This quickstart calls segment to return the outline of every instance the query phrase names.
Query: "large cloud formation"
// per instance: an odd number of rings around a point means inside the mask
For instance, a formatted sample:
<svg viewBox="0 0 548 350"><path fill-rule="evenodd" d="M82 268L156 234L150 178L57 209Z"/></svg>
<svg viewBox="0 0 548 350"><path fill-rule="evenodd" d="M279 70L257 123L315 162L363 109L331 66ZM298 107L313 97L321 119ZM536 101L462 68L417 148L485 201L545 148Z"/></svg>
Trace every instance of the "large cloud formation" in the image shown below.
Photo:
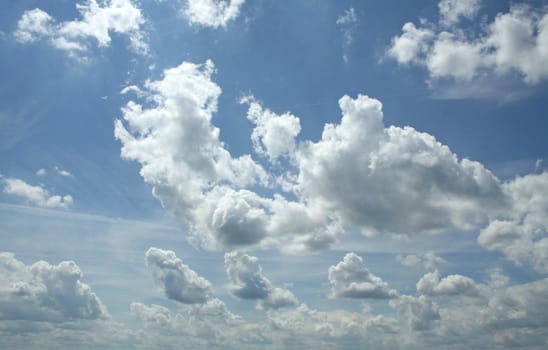
<svg viewBox="0 0 548 350"><path fill-rule="evenodd" d="M177 67L165 70L163 80L147 82L145 95L152 102L144 106L131 100L123 109L123 120L116 121L115 134L122 144L122 157L141 162L141 174L165 207L186 223L192 241L206 248L279 245L283 242L288 251L324 250L331 245L343 228L356 227L366 234L390 233L411 235L455 229L471 229L488 222L489 217L505 207L506 198L497 179L479 163L465 159L460 159L432 136L409 127L384 127L381 102L362 94L354 99L348 96L342 97L339 102L343 114L340 124L327 124L318 142L303 141L294 146L289 141L284 148L270 138L271 128L287 130L287 140L292 140L299 130L298 118L290 115L278 116L251 101L247 117L257 125L253 133L257 151L268 155L271 162L285 153L291 161L289 172L280 177L269 174L249 154L233 158L219 139L219 130L210 123L221 89L211 80L214 69L213 62L207 61L203 66L185 62ZM273 197L263 197L255 190L261 186L276 193ZM282 194L289 190L298 200L290 201Z"/></svg>
<svg viewBox="0 0 548 350"><path fill-rule="evenodd" d="M29 266L15 258L14 254L3 252L0 256L0 320L15 320L58 322L64 322L68 320L85 319L104 319L110 317L104 305L87 284L81 282L82 273L79 267L72 261L64 261L55 266L43 261L38 261Z"/></svg>
<svg viewBox="0 0 548 350"><path fill-rule="evenodd" d="M59 23L46 12L38 8L24 12L17 25L17 29L14 34L17 41L21 43L31 43L41 40L45 40L56 49L65 51L74 57L82 57L90 45L89 40L93 39L99 47L108 47L111 41L111 33L127 36L130 41L130 46L138 53L148 53L148 46L144 39L144 33L141 28L145 24L145 19L141 11L132 0L110 0L101 6L96 0L87 0L83 3L76 5L82 19Z"/></svg>
<svg viewBox="0 0 548 350"><path fill-rule="evenodd" d="M414 64L426 68L433 79L445 78L468 81L486 74L498 76L508 75L513 72L517 72L526 84L536 84L548 78L548 15L545 8L536 9L526 4L512 4L508 13L499 13L490 23L480 26L480 33L462 25L462 19L475 19L480 7L480 1L476 0L457 1L451 0L444 0L439 3L440 17L439 24L423 21L419 27L410 22L403 24L402 34L393 38L391 45L387 52L388 56L394 59L401 65Z"/></svg>

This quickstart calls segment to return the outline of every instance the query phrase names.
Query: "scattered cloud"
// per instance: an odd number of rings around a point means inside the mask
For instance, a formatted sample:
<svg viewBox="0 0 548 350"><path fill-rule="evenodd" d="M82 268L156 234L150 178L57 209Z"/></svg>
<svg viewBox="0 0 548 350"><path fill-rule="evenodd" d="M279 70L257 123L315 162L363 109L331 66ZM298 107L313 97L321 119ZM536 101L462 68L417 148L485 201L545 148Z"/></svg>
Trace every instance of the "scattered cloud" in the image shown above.
<svg viewBox="0 0 548 350"><path fill-rule="evenodd" d="M111 40L111 33L127 36L130 42L130 46L135 52L146 54L149 50L142 27L146 21L141 11L132 0L111 0L99 5L96 0L86 0L86 2L75 4L82 19L58 23L49 13L38 8L24 12L17 25L17 29L14 33L15 39L22 44L45 40L55 48L66 52L71 56L77 58L85 58L85 54L91 45L91 41L95 41L98 47L109 47Z"/></svg>
<svg viewBox="0 0 548 350"><path fill-rule="evenodd" d="M329 282L331 286L331 296L337 298L364 299L389 299L398 297L398 293L396 290L389 288L388 284L379 277L371 273L365 266L361 257L353 253L348 253L341 262L336 265L329 268L328 273Z"/></svg>
<svg viewBox="0 0 548 350"><path fill-rule="evenodd" d="M190 24L194 24L206 27L218 28L227 26L228 22L234 20L239 16L241 7L245 4L245 0L187 0L186 7L183 8L182 12L189 22Z"/></svg>
<svg viewBox="0 0 548 350"><path fill-rule="evenodd" d="M72 261L64 261L55 266L44 261L40 261L27 265L16 259L13 253L3 252L0 256L0 320L16 320L62 322L72 319L89 319L108 318L109 314L101 301L87 284L81 283L82 273L77 265Z"/></svg>
<svg viewBox="0 0 548 350"><path fill-rule="evenodd" d="M447 263L444 259L437 255L432 251L425 252L427 253L416 255L418 254L400 255L396 255L396 260L402 264L402 265L410 267L414 267L419 265L423 265L427 270L433 270L437 268L441 265Z"/></svg>
<svg viewBox="0 0 548 350"><path fill-rule="evenodd" d="M211 298L212 292L212 287L209 281L200 276L186 265L177 257L173 251L163 250L152 247L145 253L145 259L146 265L151 272L155 280L163 289L167 298L186 304L200 304L204 303Z"/></svg>
<svg viewBox="0 0 548 350"><path fill-rule="evenodd" d="M225 266L227 274L231 283L230 290L233 295L241 299L254 300L259 300L258 306L265 309L276 309L287 306L294 306L298 304L297 298L288 290L272 286L271 282L262 274L262 269L258 262L258 258L239 252L231 252L225 254Z"/></svg>
<svg viewBox="0 0 548 350"><path fill-rule="evenodd" d="M339 16L336 21L336 23L340 28L343 35L343 45L342 43L343 51L343 59L346 64L349 60L348 56L348 52L353 42L354 38L354 33L357 27L359 21L353 6L345 11L343 15Z"/></svg>
<svg viewBox="0 0 548 350"><path fill-rule="evenodd" d="M57 166L55 166L54 169L56 172L58 174L64 177L72 177L73 175L69 172Z"/></svg>
<svg viewBox="0 0 548 350"><path fill-rule="evenodd" d="M34 186L29 184L22 180L14 178L3 178L4 186L4 191L5 193L19 197L32 204L40 207L65 209L71 206L73 202L73 199L71 195L50 195L50 193L41 186Z"/></svg>
<svg viewBox="0 0 548 350"><path fill-rule="evenodd" d="M480 1L476 0L459 1L451 0L444 0L439 3L440 17L439 24L426 21L422 21L419 27L410 22L404 24L401 35L393 38L387 54L400 64L412 64L424 67L428 70L431 80L451 79L457 81L481 80L488 76L500 77L518 73L525 83L531 85L537 84L548 78L548 49L548 30L546 25L548 17L544 8L537 9L525 4L512 4L508 13L498 13L493 21L475 30L460 26L461 18L475 19L480 7Z"/></svg>
<svg viewBox="0 0 548 350"><path fill-rule="evenodd" d="M447 276L440 280L440 274L438 270L424 275L417 283L416 287L418 292L424 295L433 296L449 296L458 295L477 296L479 293L479 289L475 282L471 278L456 274Z"/></svg>
<svg viewBox="0 0 548 350"><path fill-rule="evenodd" d="M36 171L36 175L38 176L42 176L46 175L47 171L45 170L47 169L41 168L40 169Z"/></svg>
<svg viewBox="0 0 548 350"><path fill-rule="evenodd" d="M414 331L423 331L432 328L441 318L438 306L425 296L416 297L404 295L399 298L390 301L390 306L394 308L404 317L409 328Z"/></svg>

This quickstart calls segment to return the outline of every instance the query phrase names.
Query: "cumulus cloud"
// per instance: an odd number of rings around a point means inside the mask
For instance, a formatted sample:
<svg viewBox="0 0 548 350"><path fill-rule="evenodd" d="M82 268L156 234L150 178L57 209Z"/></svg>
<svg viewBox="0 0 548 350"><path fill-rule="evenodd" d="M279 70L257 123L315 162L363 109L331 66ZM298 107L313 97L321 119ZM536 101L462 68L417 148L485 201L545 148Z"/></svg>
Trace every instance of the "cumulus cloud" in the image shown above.
<svg viewBox="0 0 548 350"><path fill-rule="evenodd" d="M264 109L252 96L243 98L240 102L249 104L249 108L247 113L247 117L255 126L251 135L251 139L256 153L262 155L267 156L271 162L275 162L279 157L292 155L295 150L296 145L295 140L301 129L299 118L289 113L277 115L268 109Z"/></svg>
<svg viewBox="0 0 548 350"><path fill-rule="evenodd" d="M461 18L474 19L479 9L481 3L477 0L458 1L452 0L444 0L439 3L440 17L440 25L425 20L418 29L412 22L404 24L401 35L393 38L387 54L401 64L412 63L426 68L433 79L449 78L461 81L468 81L481 78L487 75L504 76L514 72L519 73L526 84L536 84L548 78L548 17L544 8L539 9L523 4L512 5L508 13L499 13L491 23L481 27L477 33L467 28L460 28L459 23Z"/></svg>
<svg viewBox="0 0 548 350"><path fill-rule="evenodd" d="M222 27L226 27L229 22L235 19L239 16L240 10L246 0L187 0L186 6L182 11L184 15L188 20L190 24L195 24L207 27L217 28Z"/></svg>
<svg viewBox="0 0 548 350"><path fill-rule="evenodd" d="M96 0L88 0L82 3L75 4L81 16L81 20L76 20L57 23L55 19L43 10L37 8L32 10L25 11L18 23L14 36L19 43L29 43L41 40L45 40L51 45L57 49L68 52L71 56L79 57L90 48L90 40L95 41L99 47L109 47L111 40L111 33L127 36L130 42L130 46L138 53L148 53L148 46L144 39L145 35L142 29L145 20L140 9L130 0L111 0L99 5Z"/></svg>
<svg viewBox="0 0 548 350"><path fill-rule="evenodd" d="M424 275L417 283L416 286L418 292L424 295L433 296L453 296L458 295L477 296L479 293L479 289L475 282L471 278L456 274L446 276L440 280L440 274L438 270Z"/></svg>
<svg viewBox="0 0 548 350"><path fill-rule="evenodd" d="M478 162L458 158L450 149L428 134L419 132L410 127L384 127L383 122L382 104L377 100L360 94L355 100L346 95L338 101L343 114L340 124L327 124L319 142L306 142L301 145L297 157L299 168L298 186L309 202L313 202L324 208L326 212L337 213L345 223L353 223L366 234L391 233L411 235L444 231L451 229L469 229L487 221L489 214L504 206L505 199L498 180Z"/></svg>
<svg viewBox="0 0 548 350"><path fill-rule="evenodd" d="M481 230L478 241L482 246L489 250L500 251L511 260L518 264L529 263L538 271L544 273L548 273L548 171L541 174L532 174L518 178L504 185L504 190L512 200L512 208L508 210L507 215L491 222L488 226Z"/></svg>
<svg viewBox="0 0 548 350"><path fill-rule="evenodd" d="M166 296L170 299L186 304L197 304L204 303L212 296L212 287L209 281L200 276L186 265L177 257L173 251L159 249L152 247L146 252L145 257L146 266L148 267L157 283L163 288Z"/></svg>
<svg viewBox="0 0 548 350"><path fill-rule="evenodd" d="M240 252L231 252L225 254L225 266L227 274L231 283L230 290L233 295L241 299L255 300L259 301L259 306L266 309L276 309L287 306L295 306L298 302L297 298L288 290L272 286L271 282L263 275L262 270L257 258Z"/></svg>
<svg viewBox="0 0 548 350"><path fill-rule="evenodd" d="M78 319L97 319L109 317L107 310L101 301L87 284L80 282L83 275L78 266L72 261L64 261L55 266L44 261L40 261L27 265L16 259L13 253L2 252L0 256L0 320L13 320L60 322Z"/></svg>
<svg viewBox="0 0 548 350"><path fill-rule="evenodd" d="M427 330L433 327L437 321L441 319L438 306L425 296L416 297L404 295L399 298L390 301L390 306L396 309L399 313L403 315L410 329L417 331L422 331Z"/></svg>
<svg viewBox="0 0 548 350"><path fill-rule="evenodd" d="M389 288L388 284L379 277L371 273L365 266L362 258L354 253L348 253L341 262L334 266L331 266L328 271L328 277L331 288L332 297L339 298L364 299L368 298L373 299L389 299L398 297L398 293L396 290Z"/></svg>
<svg viewBox="0 0 548 350"><path fill-rule="evenodd" d="M71 195L52 195L41 186L34 186L29 184L22 180L13 178L3 178L4 186L4 191L5 193L19 197L32 204L40 207L51 208L60 208L65 209L71 206L73 202L73 199Z"/></svg>
<svg viewBox="0 0 548 350"><path fill-rule="evenodd" d="M249 154L233 158L219 139L219 129L211 124L212 115L217 109L217 100L222 90L211 79L215 69L211 60L202 65L186 62L165 71L163 79L146 83L144 93L148 101L155 101L149 108L130 100L123 109L123 120L116 121L115 135L122 143L121 157L138 161L141 165L141 174L147 183L152 184L154 195L161 200L162 204L187 226L191 242L209 249L232 248L242 246L275 246L282 240L289 240L293 251L322 249L335 241L332 237L338 233L336 222L305 203L289 201L279 194L267 199L248 188L270 188L272 178L266 172ZM268 128L256 133L258 141L271 156L289 151L270 139L271 132ZM298 119L288 116L281 119L291 124L289 134L298 128ZM266 119L280 121L277 116L270 115L264 119L264 114L259 125ZM258 105L251 103L252 113Z"/></svg>

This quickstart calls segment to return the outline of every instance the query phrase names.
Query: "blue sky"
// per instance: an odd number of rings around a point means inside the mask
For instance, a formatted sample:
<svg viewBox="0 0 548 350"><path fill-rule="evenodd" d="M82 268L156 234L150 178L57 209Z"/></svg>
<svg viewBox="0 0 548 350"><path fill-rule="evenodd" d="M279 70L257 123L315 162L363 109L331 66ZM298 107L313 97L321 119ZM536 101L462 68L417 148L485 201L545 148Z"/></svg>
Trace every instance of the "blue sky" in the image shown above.
<svg viewBox="0 0 548 350"><path fill-rule="evenodd" d="M503 348L546 348L548 340L547 298L548 248L548 145L546 141L548 76L548 13L545 1L297 1L132 0L24 1L2 3L0 30L0 342L15 349L58 348L250 348L287 349L307 347L348 349Z"/></svg>

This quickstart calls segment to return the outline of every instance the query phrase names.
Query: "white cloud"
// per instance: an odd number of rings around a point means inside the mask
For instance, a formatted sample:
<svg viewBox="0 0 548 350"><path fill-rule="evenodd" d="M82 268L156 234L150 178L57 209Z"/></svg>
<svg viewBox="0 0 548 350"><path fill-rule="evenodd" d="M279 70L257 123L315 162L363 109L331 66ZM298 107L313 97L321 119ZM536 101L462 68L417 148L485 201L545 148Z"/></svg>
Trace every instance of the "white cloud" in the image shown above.
<svg viewBox="0 0 548 350"><path fill-rule="evenodd" d="M429 299L424 296L415 297L404 295L399 298L390 301L390 306L396 309L405 319L409 328L415 331L423 331L431 328L441 319L438 306Z"/></svg>
<svg viewBox="0 0 548 350"><path fill-rule="evenodd" d="M456 274L446 276L440 280L440 274L438 270L424 275L417 283L416 287L418 292L424 295L433 296L451 296L458 295L477 296L479 293L479 289L475 282L471 278Z"/></svg>
<svg viewBox="0 0 548 350"><path fill-rule="evenodd" d="M508 210L507 215L491 222L488 226L481 230L478 241L485 249L500 251L511 260L518 264L529 263L538 271L544 273L548 272L548 171L541 174L531 174L523 177L519 177L514 180L504 184L504 190L512 200L512 208Z"/></svg>
<svg viewBox="0 0 548 350"><path fill-rule="evenodd" d="M10 178L6 178L2 180L5 184L4 189L5 193L20 197L25 200L37 206L49 208L61 208L65 209L71 206L73 202L73 199L71 195L66 195L62 196L58 195L50 195L50 193L41 186L33 186L20 179Z"/></svg>
<svg viewBox="0 0 548 350"><path fill-rule="evenodd" d="M340 124L326 124L320 141L302 143L297 156L299 167L299 189L308 201L324 208L326 212L339 214L345 224L358 226L365 234L390 233L411 235L455 229L471 229L487 221L489 213L496 211L505 204L505 199L498 180L479 163L465 159L459 160L447 146L443 145L429 134L421 133L410 127L384 127L383 122L382 104L377 100L360 94L355 100L345 95L338 101L343 115Z"/></svg>
<svg viewBox="0 0 548 350"><path fill-rule="evenodd" d="M481 4L481 0L441 0L438 5L440 17L440 22L447 26L456 25L462 18L473 19L476 15L480 8Z"/></svg>
<svg viewBox="0 0 548 350"><path fill-rule="evenodd" d="M249 104L249 108L247 113L247 117L255 126L252 132L251 137L255 152L261 155L267 156L271 162L275 162L279 157L292 155L295 149L295 139L301 130L300 119L289 113L277 115L268 109L263 109L262 105L252 97L244 97L241 102Z"/></svg>
<svg viewBox="0 0 548 350"><path fill-rule="evenodd" d="M387 54L401 64L413 63L427 68L431 78L438 79L450 78L459 81L468 81L482 78L487 75L504 76L514 72L519 73L526 84L536 84L548 78L548 15L545 8L535 9L527 5L512 5L508 13L499 13L492 22L484 26L476 34L471 30L458 27L459 18L474 18L479 8L479 1L471 0L464 1L444 0L439 3L441 27L426 21L418 29L413 23L407 23L403 26L401 35L394 37Z"/></svg>
<svg viewBox="0 0 548 350"><path fill-rule="evenodd" d="M207 280L200 276L186 265L177 257L173 251L167 251L152 247L146 252L145 261L155 280L160 284L168 298L186 304L205 303L212 296L212 286Z"/></svg>
<svg viewBox="0 0 548 350"><path fill-rule="evenodd" d="M323 213L302 202L290 202L277 193L271 198L265 198L246 188L262 186L270 188L271 176L248 155L233 158L219 139L219 129L211 125L211 118L217 107L217 100L222 90L210 79L215 69L213 63L208 60L203 66L185 62L174 68L165 70L163 80L145 83L147 101L155 101L149 109L131 100L123 109L123 121L117 120L115 127L115 135L122 143L121 157L138 161L141 165L141 174L147 183L152 184L154 195L187 226L191 243L210 249L232 248L242 246L276 246L282 241L291 241L287 244L294 251L323 249L334 241L333 237L338 231L334 220L327 219ZM271 132L266 130L259 139L270 154L279 155L282 149L263 137ZM296 118L288 117L290 127L297 127Z"/></svg>
<svg viewBox="0 0 548 350"><path fill-rule="evenodd" d="M436 269L440 265L446 263L444 259L438 256L432 251L429 251L425 253L418 255L414 254L404 255L397 255L396 260L405 266L414 267L420 264L422 264L426 269L431 270Z"/></svg>
<svg viewBox="0 0 548 350"><path fill-rule="evenodd" d="M225 266L227 274L231 283L230 290L233 295L241 299L255 300L259 301L259 306L266 309L276 309L287 306L292 306L297 305L298 301L296 297L289 291L281 288L273 287L271 283L262 273L262 269L258 262L258 258L239 252L231 252L225 254Z"/></svg>
<svg viewBox="0 0 548 350"><path fill-rule="evenodd" d="M40 169L36 171L36 175L38 176L42 176L46 175L47 171L45 170L47 169L41 168Z"/></svg>
<svg viewBox="0 0 548 350"><path fill-rule="evenodd" d="M105 307L99 298L93 293L88 285L81 282L82 273L77 265L72 261L64 261L55 266L43 261L38 261L29 266L15 258L13 253L0 253L0 320L16 320L60 322L76 319L94 319L110 317Z"/></svg>
<svg viewBox="0 0 548 350"><path fill-rule="evenodd" d="M334 266L329 267L328 274L329 282L331 286L332 297L339 298L364 299L368 298L375 299L383 299L398 298L398 291L389 288L388 284L379 277L371 273L365 266L361 257L353 253L348 253L341 262Z"/></svg>
<svg viewBox="0 0 548 350"><path fill-rule="evenodd" d="M145 20L140 9L130 0L111 0L101 5L95 0L89 0L75 5L83 19L56 23L54 18L42 10L38 9L26 11L18 22L17 29L14 34L16 40L22 43L27 43L46 39L53 47L67 52L74 57L81 57L82 53L88 50L92 38L100 48L110 46L111 38L111 33L127 36L130 42L130 46L137 52L145 54L148 52L148 46L144 40L144 34L142 30Z"/></svg>
<svg viewBox="0 0 548 350"><path fill-rule="evenodd" d="M222 27L226 27L229 22L237 18L240 12L241 7L245 4L245 0L187 0L187 5L182 11L184 15L188 20L190 24L195 24L203 26L215 28Z"/></svg>
<svg viewBox="0 0 548 350"><path fill-rule="evenodd" d="M64 177L72 177L72 174L69 172L57 166L55 166L54 169L57 173L58 174Z"/></svg>
<svg viewBox="0 0 548 350"><path fill-rule="evenodd" d="M353 7L346 9L344 15L339 16L336 21L336 23L340 28L343 35L343 60L348 64L348 52L353 41L354 40L353 35L358 23L358 19L355 11Z"/></svg>

